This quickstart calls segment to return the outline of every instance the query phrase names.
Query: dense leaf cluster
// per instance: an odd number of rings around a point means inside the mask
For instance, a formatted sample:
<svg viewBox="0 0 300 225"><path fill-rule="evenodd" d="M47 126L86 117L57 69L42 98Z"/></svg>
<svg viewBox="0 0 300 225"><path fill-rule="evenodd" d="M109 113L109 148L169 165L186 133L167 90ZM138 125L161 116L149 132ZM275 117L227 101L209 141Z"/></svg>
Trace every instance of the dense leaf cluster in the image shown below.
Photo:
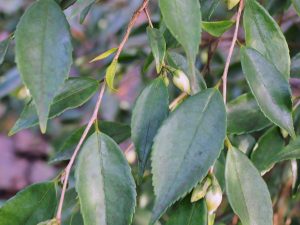
<svg viewBox="0 0 300 225"><path fill-rule="evenodd" d="M70 27L63 10L74 6L82 22L96 1L56 0L38 0L26 9L18 24L14 33L0 44L0 65L4 61L10 42L14 40L16 62L23 84L30 93L30 100L25 106L19 118L8 134L13 135L22 130L39 125L42 133L47 132L47 124L67 110L78 108L87 102L102 88L96 106L96 110L89 123L75 130L64 142L49 162L53 164L71 160L66 169L51 181L32 185L21 191L0 208L0 225L72 224L99 225L128 225L132 223L137 208L137 199L141 200L144 195L142 186L152 182L155 199L152 205L152 214L144 216L144 224L191 225L231 224L225 217L233 218L234 213L243 225L273 225L273 206L278 196L272 191L274 184L268 186L262 176L284 161L296 171L300 157L300 125L299 96L292 93L291 78L299 76L299 55L291 59L289 46L281 27L271 15L272 8L266 9L258 0L227 0L221 3L217 0L159 0L157 6L161 15L160 21L153 25L149 17L149 27L141 31L147 35L150 50L142 70L146 71L155 68L156 77L142 90L133 108L130 125L99 120L97 115L106 85L110 95L118 91L116 77L122 62L120 55L137 16L144 12L148 15L148 0L144 1L129 23L123 42L117 47L108 50L93 59L90 63L110 59L104 79L69 76L73 60L72 54L73 48ZM201 67L202 57L199 52L205 35L220 41L225 32L229 31L236 24L232 46L236 49L235 56L242 69L246 86L244 91L227 103L226 86L227 77L231 77L231 67L227 75L226 68L223 77L210 78L210 59ZM118 144L130 138L137 157L137 166L130 165ZM210 19L220 4L226 4L226 11L239 11L232 19L216 20ZM300 14L300 0L288 1L281 7L283 11L292 6ZM298 173L292 177L296 196L299 183ZM221 71L226 63L231 63L232 47L226 62L222 62ZM244 41L234 38L244 30ZM69 171L74 182L69 181ZM59 213L62 206L62 217ZM224 206L219 208L221 201Z"/></svg>

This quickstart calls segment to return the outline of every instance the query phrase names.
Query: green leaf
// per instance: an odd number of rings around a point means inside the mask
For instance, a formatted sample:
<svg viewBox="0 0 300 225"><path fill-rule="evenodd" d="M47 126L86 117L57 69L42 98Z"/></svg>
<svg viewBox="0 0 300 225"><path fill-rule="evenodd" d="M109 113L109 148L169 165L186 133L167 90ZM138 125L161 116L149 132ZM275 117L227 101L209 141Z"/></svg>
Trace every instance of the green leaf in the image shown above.
<svg viewBox="0 0 300 225"><path fill-rule="evenodd" d="M118 64L118 61L117 60L113 60L112 62L107 69L105 78L108 86L111 90L115 91L116 89L114 87L114 80Z"/></svg>
<svg viewBox="0 0 300 225"><path fill-rule="evenodd" d="M240 1L241 0L226 0L227 4L228 11L229 10L230 10L234 8Z"/></svg>
<svg viewBox="0 0 300 225"><path fill-rule="evenodd" d="M131 174L130 168L123 154L117 144L109 137L102 133L95 132L87 141L81 150L76 168L76 189L78 193L81 206L81 210L83 217L84 223L88 225L128 225L131 223L136 201L135 183Z"/></svg>
<svg viewBox="0 0 300 225"><path fill-rule="evenodd" d="M280 28L274 20L264 8L255 0L247 0L245 4L244 19L244 23L245 37L247 46L251 47L255 49L263 55L264 55L266 59L270 61L285 78L289 78L290 74L290 59L288 46L285 38Z"/></svg>
<svg viewBox="0 0 300 225"><path fill-rule="evenodd" d="M205 0L200 0L202 15L202 19L205 20L210 20L210 19L218 7L221 1L222 0L213 0L209 1Z"/></svg>
<svg viewBox="0 0 300 225"><path fill-rule="evenodd" d="M254 49L248 48L243 47L241 51L241 59L243 71L245 75L252 92L256 99L258 104L265 116L271 120L275 124L289 132L292 137L296 136L293 125L293 121L291 113L292 104L291 97L291 92L288 81L280 74L277 69L258 52Z"/></svg>
<svg viewBox="0 0 300 225"><path fill-rule="evenodd" d="M167 27L180 44L182 45L186 53L188 59L189 65L189 76L193 93L198 92L199 87L196 80L195 69L194 65L199 48L200 43L201 39L201 27L199 23L201 23L201 15L200 4L199 0L188 0L184 1L180 0L159 0L159 4L162 15L165 23Z"/></svg>
<svg viewBox="0 0 300 225"><path fill-rule="evenodd" d="M101 54L90 61L90 63L97 61L99 61L104 59L108 57L118 50L118 48L113 48L111 49L110 49Z"/></svg>
<svg viewBox="0 0 300 225"><path fill-rule="evenodd" d="M50 159L49 163L55 163L63 161L68 160L70 159L73 153L75 148L79 141L86 127L87 126L84 126L74 131L65 141L61 146L56 154ZM104 133L112 138L115 142L120 143L124 141L129 138L131 134L131 130L129 125L119 123L115 122L105 121L100 121L98 122L99 130L103 133ZM95 128L93 126L88 133L87 138L95 132Z"/></svg>
<svg viewBox="0 0 300 225"><path fill-rule="evenodd" d="M147 30L148 38L152 52L153 55L155 59L156 65L156 69L157 73L160 73L162 66L163 65L166 52L166 43L163 34L160 30L153 28L148 27Z"/></svg>
<svg viewBox="0 0 300 225"><path fill-rule="evenodd" d="M163 78L159 77L153 81L150 85L146 87L138 98L133 111L131 124L132 132L131 136L138 156L139 170L139 176L142 176L147 165L151 150L154 138L158 130L162 123L168 115L169 107L168 90L164 82Z"/></svg>
<svg viewBox="0 0 300 225"><path fill-rule="evenodd" d="M226 164L225 175L227 196L230 204L234 211L239 217L243 225L273 225L273 217L272 204L269 192L266 184L262 178L257 170L251 162L242 152L235 148L230 148L227 155Z"/></svg>
<svg viewBox="0 0 300 225"><path fill-rule="evenodd" d="M298 137L294 140L290 140L292 141L285 147L283 147L279 149L271 155L269 155L269 162L271 163L275 163L287 160L300 159L300 137Z"/></svg>
<svg viewBox="0 0 300 225"><path fill-rule="evenodd" d="M8 37L8 38L0 42L0 66L4 61L5 55L6 55L9 45L11 41L11 37Z"/></svg>
<svg viewBox="0 0 300 225"><path fill-rule="evenodd" d="M265 128L271 124L270 122L264 115L261 111L255 99L251 93L247 93L240 96L227 104L227 124L228 122L227 132L233 134L238 134L249 133L261 130Z"/></svg>
<svg viewBox="0 0 300 225"><path fill-rule="evenodd" d="M69 26L64 14L57 3L53 0L42 0L34 3L23 15L17 27L15 35L16 39L16 59L17 65L24 83L29 90L33 98L38 114L41 130L44 133L46 129L51 104L55 96L63 85L68 76L72 61L72 49L71 38L69 30Z"/></svg>
<svg viewBox="0 0 300 225"><path fill-rule="evenodd" d="M278 127L274 127L270 129L265 133L265 134L261 136L257 143L257 145L251 155L251 159L253 163L259 171L264 173L264 172L269 170L273 167L274 161L272 160L272 156L277 154L280 150L284 148L285 142Z"/></svg>
<svg viewBox="0 0 300 225"><path fill-rule="evenodd" d="M224 33L230 29L235 22L236 21L229 20L226 20L222 21L202 21L201 26L203 30L204 30L213 36L218 37L222 36L223 34Z"/></svg>
<svg viewBox="0 0 300 225"><path fill-rule="evenodd" d="M57 96L55 98L51 106L50 113L48 118L50 119L54 118L58 116L67 110L70 109L76 108L82 105L90 99L97 91L99 86L98 81L88 78L71 78L66 81L64 86ZM38 117L33 103L31 100L24 108L19 119L17 121L11 130L10 129L9 135L13 135L21 130L35 126L38 124Z"/></svg>
<svg viewBox="0 0 300 225"><path fill-rule="evenodd" d="M300 16L300 0L292 0L293 5L295 9L299 16Z"/></svg>
<svg viewBox="0 0 300 225"><path fill-rule="evenodd" d="M83 225L83 220L80 211L80 206L79 202L78 195L74 187L72 187L67 190L65 195L63 207L63 212L61 220L61 224L64 225Z"/></svg>
<svg viewBox="0 0 300 225"><path fill-rule="evenodd" d="M186 198L178 203L176 209L171 214L170 218L167 222L166 225L207 225L207 213L208 215L206 204L204 200L200 200L200 201L194 203L190 203L190 197L186 197Z"/></svg>
<svg viewBox="0 0 300 225"><path fill-rule="evenodd" d="M43 183L35 184L26 188L18 193L12 198L5 203L0 209L0 225L34 225L47 220L53 218L56 208L57 201L56 196L55 184L52 182Z"/></svg>
<svg viewBox="0 0 300 225"><path fill-rule="evenodd" d="M152 224L159 219L166 209L179 199L184 196L200 181L205 177L209 169L217 159L223 146L226 130L226 112L222 97L218 90L214 89L207 89L187 99L171 113L158 132L155 138L152 155L152 164L153 182L156 198L151 223Z"/></svg>

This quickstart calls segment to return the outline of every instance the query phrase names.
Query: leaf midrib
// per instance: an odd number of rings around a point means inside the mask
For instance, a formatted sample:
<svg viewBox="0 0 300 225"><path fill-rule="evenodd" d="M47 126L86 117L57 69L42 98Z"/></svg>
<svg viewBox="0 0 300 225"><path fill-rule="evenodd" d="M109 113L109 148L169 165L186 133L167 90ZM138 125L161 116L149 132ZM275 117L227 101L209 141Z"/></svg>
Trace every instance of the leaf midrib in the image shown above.
<svg viewBox="0 0 300 225"><path fill-rule="evenodd" d="M201 116L199 116L198 125L196 128L194 134L193 132L193 137L190 142L186 151L185 152L184 156L180 163L180 165L176 171L176 176L172 180L172 184L175 183L174 182L177 178L179 173L177 172L180 171L184 161L185 161L187 153L189 152L191 147L193 143L193 141L195 137L198 132L201 122L203 118L203 115L207 109L211 99L214 95L215 94L215 90L213 90L211 94L208 98L206 103L201 113ZM169 197L171 188L174 185L172 185L170 184L168 188L168 189L165 199Z"/></svg>

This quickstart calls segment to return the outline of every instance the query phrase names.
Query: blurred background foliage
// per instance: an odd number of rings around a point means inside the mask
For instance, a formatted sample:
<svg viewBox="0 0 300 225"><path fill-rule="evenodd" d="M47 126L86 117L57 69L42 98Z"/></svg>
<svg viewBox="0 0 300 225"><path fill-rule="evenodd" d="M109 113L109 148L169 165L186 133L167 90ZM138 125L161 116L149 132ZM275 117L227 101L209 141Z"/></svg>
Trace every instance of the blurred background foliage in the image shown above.
<svg viewBox="0 0 300 225"><path fill-rule="evenodd" d="M68 110L60 116L50 121L47 134L42 136L37 127L22 131L9 138L7 134L18 118L24 106L29 100L28 92L21 83L14 59L14 41L11 41L4 63L0 66L0 198L2 202L29 184L54 178L65 164L49 164L48 160L59 150L61 145L72 132L86 123L95 103L95 98L77 109ZM107 66L111 62L111 58L95 63L88 62L102 52L117 46L123 36L129 21L134 11L140 4L142 0L78 0L75 4L66 9L65 13L70 24L74 49L74 63L69 76L93 77L99 79L104 77ZM100 114L101 120L130 124L131 112L136 98L145 85L156 76L155 66L151 59L150 50L145 30L148 25L146 16L142 15L134 29L119 60L120 66L117 74L116 83L118 89L117 93L106 92ZM273 170L265 175L270 190L275 204L275 215L279 221L286 221L285 224L300 224L300 213L299 194L293 198L289 197L294 178L292 174L292 167L290 163L286 162L277 165ZM225 60L233 33L232 28L220 38L216 38L204 32L196 66L211 88L221 77L224 67ZM265 0L261 2L281 26L289 45L292 59L291 77L300 78L300 42L300 19L292 7L290 0ZM12 35L21 16L33 0L0 0L0 41ZM154 198L152 189L151 176L147 175L143 184L138 187L138 206L134 220L134 225L144 225L148 223ZM231 19L235 15L236 8L228 12L224 0L201 0L203 21L214 21ZM234 55L229 74L229 101L249 90L242 72L238 54ZM82 224L75 190L71 187L66 198L64 224ZM234 143L245 151L250 151L261 134L267 130L250 134L231 136ZM222 205L218 211L217 224L236 224L235 219L227 201L223 201ZM151 1L150 7L151 17L155 27L162 27L157 1ZM224 185L224 156L221 156L216 166L216 173L221 185ZM133 173L136 173L136 156L132 149L125 154L133 168ZM170 52L182 53L170 35L167 38ZM171 100L177 96L180 92L170 84L169 88ZM130 144L130 139L120 143L124 152ZM240 44L244 44L244 35L241 28L238 39ZM297 123L296 128L299 134L300 128L299 120L300 111L296 112ZM56 0L66 7L73 0ZM162 221L166 220L179 205L175 205Z"/></svg>

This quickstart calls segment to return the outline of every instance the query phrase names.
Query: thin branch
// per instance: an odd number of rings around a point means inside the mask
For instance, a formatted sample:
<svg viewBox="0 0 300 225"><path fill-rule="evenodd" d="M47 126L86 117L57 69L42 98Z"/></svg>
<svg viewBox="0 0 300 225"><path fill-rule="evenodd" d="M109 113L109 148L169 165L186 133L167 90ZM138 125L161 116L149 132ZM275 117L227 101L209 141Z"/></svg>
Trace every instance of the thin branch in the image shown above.
<svg viewBox="0 0 300 225"><path fill-rule="evenodd" d="M62 191L58 208L56 216L57 221L60 223L61 221L62 210L65 194L70 173L75 160L78 153L83 143L87 136L87 135L93 124L97 119L98 112L102 101L106 85L107 84L103 83L101 90L99 94L95 108L91 118L90 119L87 126L86 127L83 134L80 139L79 143L78 143L70 160L65 170L64 174L65 178L64 178Z"/></svg>
<svg viewBox="0 0 300 225"><path fill-rule="evenodd" d="M171 111L175 109L175 107L185 99L188 95L188 94L184 92L182 93L175 99L174 100L169 106L169 108Z"/></svg>
<svg viewBox="0 0 300 225"><path fill-rule="evenodd" d="M142 4L133 15L133 16L129 23L124 37L118 48L118 50L114 58L114 60L118 60L119 57L124 47L124 46L128 39L130 34L133 27L140 15L146 7L148 5L149 1L150 0L143 0L143 2Z"/></svg>
<svg viewBox="0 0 300 225"><path fill-rule="evenodd" d="M223 76L223 95L224 101L226 104L227 94L227 80L228 72L231 60L233 53L234 48L237 41L238 32L240 23L240 20L242 13L244 5L244 4L243 0L240 0L239 7L236 20L236 24L234 34L229 51L225 66Z"/></svg>
<svg viewBox="0 0 300 225"><path fill-rule="evenodd" d="M153 28L154 27L152 22L150 14L148 8L148 7L147 5L144 9L144 11L147 17L148 21L150 27Z"/></svg>

